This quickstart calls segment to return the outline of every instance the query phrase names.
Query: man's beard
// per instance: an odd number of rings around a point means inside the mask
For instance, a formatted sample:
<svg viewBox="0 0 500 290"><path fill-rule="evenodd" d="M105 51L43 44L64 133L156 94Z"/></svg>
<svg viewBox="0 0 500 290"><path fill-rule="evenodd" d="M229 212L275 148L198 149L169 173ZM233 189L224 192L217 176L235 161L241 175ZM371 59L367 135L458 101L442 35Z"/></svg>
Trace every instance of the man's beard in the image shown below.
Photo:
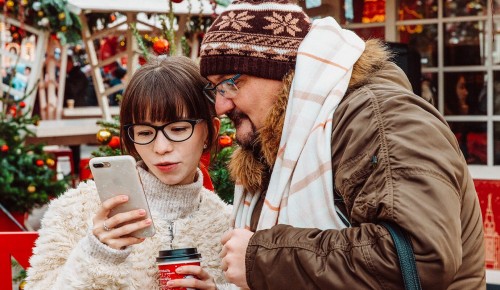
<svg viewBox="0 0 500 290"><path fill-rule="evenodd" d="M252 123L247 115L236 109L234 109L226 113L226 114L233 123L234 127L238 130L244 120L247 120L251 126L251 130L242 136L240 133L240 135L236 134L236 140L243 150L252 151L255 156L259 156L261 151L261 146L259 134L253 123Z"/></svg>

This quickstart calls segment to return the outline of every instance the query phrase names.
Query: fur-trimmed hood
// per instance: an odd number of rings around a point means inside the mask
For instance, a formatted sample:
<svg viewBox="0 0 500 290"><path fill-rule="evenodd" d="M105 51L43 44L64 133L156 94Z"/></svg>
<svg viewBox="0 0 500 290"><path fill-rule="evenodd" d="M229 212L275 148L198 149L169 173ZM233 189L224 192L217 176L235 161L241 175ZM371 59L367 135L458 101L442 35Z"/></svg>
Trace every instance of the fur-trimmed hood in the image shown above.
<svg viewBox="0 0 500 290"><path fill-rule="evenodd" d="M255 157L255 154L249 150L245 150L238 148L234 153L229 166L231 177L241 183L243 187L251 192L263 191L267 188L273 166L276 158L281 136L289 93L294 76L293 70L284 79L283 84L283 88L279 95L275 104L269 112L264 125L259 131L259 135L261 146L261 154L260 158ZM346 94L347 95L364 85L369 83L372 76L377 73L391 57L390 53L382 42L378 40L367 40L365 50L354 66L350 82Z"/></svg>

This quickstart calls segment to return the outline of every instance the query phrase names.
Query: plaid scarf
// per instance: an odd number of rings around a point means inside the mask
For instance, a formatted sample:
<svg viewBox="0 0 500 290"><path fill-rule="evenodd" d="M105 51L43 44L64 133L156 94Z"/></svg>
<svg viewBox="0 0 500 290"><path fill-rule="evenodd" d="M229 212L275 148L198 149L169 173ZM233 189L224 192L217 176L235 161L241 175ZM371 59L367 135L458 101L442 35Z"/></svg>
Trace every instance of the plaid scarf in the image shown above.
<svg viewBox="0 0 500 290"><path fill-rule="evenodd" d="M298 49L295 74L289 96L283 130L277 157L258 224L258 230L269 228L277 224L288 224L299 227L326 229L340 229L344 227L335 209L333 197L333 185L331 157L331 148L332 124L333 115L348 87L354 63L358 60L365 47L364 41L351 31L342 29L332 17L313 21L313 26ZM233 216L236 228L249 228L252 212L260 196L260 192L252 193L246 191L236 182Z"/></svg>

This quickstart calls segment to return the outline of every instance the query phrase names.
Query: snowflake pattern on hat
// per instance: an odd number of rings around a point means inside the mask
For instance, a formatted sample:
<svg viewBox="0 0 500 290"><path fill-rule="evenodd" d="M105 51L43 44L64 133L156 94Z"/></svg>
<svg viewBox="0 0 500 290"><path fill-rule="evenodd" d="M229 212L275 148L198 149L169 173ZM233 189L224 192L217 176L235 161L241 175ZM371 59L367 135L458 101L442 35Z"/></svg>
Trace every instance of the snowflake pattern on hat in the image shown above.
<svg viewBox="0 0 500 290"><path fill-rule="evenodd" d="M298 48L300 44L310 29L311 22L300 6L290 3L285 0L272 1L243 0L233 2L214 22L205 35L200 50L201 59L200 68L203 76L214 75L223 75L241 73L269 79L281 80L289 71L294 69Z"/></svg>

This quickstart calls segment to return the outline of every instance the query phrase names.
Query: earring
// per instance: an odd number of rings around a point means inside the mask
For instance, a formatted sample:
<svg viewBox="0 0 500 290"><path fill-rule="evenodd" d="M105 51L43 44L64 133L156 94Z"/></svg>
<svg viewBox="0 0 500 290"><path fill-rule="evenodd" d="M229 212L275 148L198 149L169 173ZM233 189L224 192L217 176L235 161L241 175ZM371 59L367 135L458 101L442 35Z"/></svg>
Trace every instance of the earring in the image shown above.
<svg viewBox="0 0 500 290"><path fill-rule="evenodd" d="M208 145L207 147L207 144L204 144L203 147L205 149L207 149Z"/></svg>

